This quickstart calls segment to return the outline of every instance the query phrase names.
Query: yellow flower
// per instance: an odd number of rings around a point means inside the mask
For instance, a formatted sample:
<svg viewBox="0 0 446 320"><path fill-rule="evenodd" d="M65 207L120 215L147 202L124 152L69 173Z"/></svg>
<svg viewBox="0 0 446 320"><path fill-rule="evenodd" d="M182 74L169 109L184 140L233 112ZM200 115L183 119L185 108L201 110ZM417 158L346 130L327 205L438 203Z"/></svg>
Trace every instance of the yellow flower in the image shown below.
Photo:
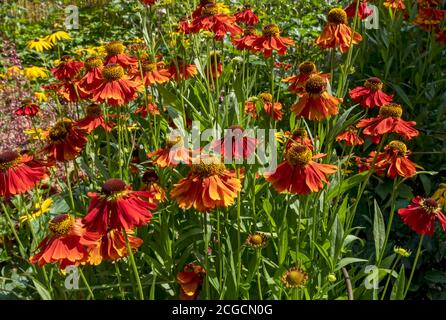
<svg viewBox="0 0 446 320"><path fill-rule="evenodd" d="M36 140L45 140L46 136L46 131L42 129L38 128L36 129L30 128L32 129L26 129L23 131L26 135L30 136L31 139Z"/></svg>
<svg viewBox="0 0 446 320"><path fill-rule="evenodd" d="M33 66L31 67L25 68L24 70L25 78L26 76L29 80L33 80L39 78L43 78L43 79L48 77L48 70L42 67Z"/></svg>
<svg viewBox="0 0 446 320"><path fill-rule="evenodd" d="M36 209L32 214L28 214L20 217L19 218L20 223L23 223L27 221L31 221L45 213L49 211L50 206L53 204L53 200L50 198L48 198L40 204L36 204L35 209Z"/></svg>
<svg viewBox="0 0 446 320"><path fill-rule="evenodd" d="M95 56L93 55L98 55L98 50L94 49L96 48L91 48L87 47L89 48L79 48L73 51L76 55L83 55L84 53L88 55Z"/></svg>
<svg viewBox="0 0 446 320"><path fill-rule="evenodd" d="M444 209L446 209L446 183L441 183L438 188L433 195L432 198L437 201L440 206Z"/></svg>
<svg viewBox="0 0 446 320"><path fill-rule="evenodd" d="M44 50L48 50L52 48L53 47L52 43L47 40L44 38L35 38L27 43L27 48L32 49L38 52L43 52Z"/></svg>
<svg viewBox="0 0 446 320"><path fill-rule="evenodd" d="M34 96L39 102L46 102L48 99L48 95L47 97L46 93L42 92L36 92L35 91Z"/></svg>
<svg viewBox="0 0 446 320"><path fill-rule="evenodd" d="M401 247L395 246L394 249L394 253L403 257L409 257L411 255L411 251L409 250L407 250Z"/></svg>
<svg viewBox="0 0 446 320"><path fill-rule="evenodd" d="M63 31L57 31L52 34L47 36L45 39L51 43L54 44L61 40L70 40L71 38L69 34L67 32Z"/></svg>
<svg viewBox="0 0 446 320"><path fill-rule="evenodd" d="M23 74L23 72L19 66L12 66L8 68L6 72L6 76L10 78L11 77L15 75L19 75Z"/></svg>
<svg viewBox="0 0 446 320"><path fill-rule="evenodd" d="M276 141L280 143L281 144L283 144L285 140L285 136L283 132L276 132L275 135Z"/></svg>

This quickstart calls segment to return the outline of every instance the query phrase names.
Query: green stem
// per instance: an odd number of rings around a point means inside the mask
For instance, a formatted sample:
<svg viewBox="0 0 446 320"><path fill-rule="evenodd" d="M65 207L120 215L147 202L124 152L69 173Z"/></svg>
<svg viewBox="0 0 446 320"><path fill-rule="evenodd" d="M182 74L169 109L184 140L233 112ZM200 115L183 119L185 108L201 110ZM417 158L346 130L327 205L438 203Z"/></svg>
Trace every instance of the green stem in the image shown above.
<svg viewBox="0 0 446 320"><path fill-rule="evenodd" d="M82 269L80 268L78 268L80 276L82 279L86 287L88 292L89 292L89 297L90 295L93 300L95 299L94 294L86 278L83 273Z"/></svg>
<svg viewBox="0 0 446 320"><path fill-rule="evenodd" d="M407 286L404 293L404 298L405 298L409 290L412 279L414 275L417 264L421 253L421 250L424 238L424 235L421 235L414 262L412 268L407 284Z"/></svg>
<svg viewBox="0 0 446 320"><path fill-rule="evenodd" d="M383 292L381 298L381 300L384 300L390 281L391 278L394 270L401 257L399 254L393 265L387 279Z"/></svg>
<svg viewBox="0 0 446 320"><path fill-rule="evenodd" d="M140 300L144 300L144 295L142 286L139 274L134 257L128 238L127 233L125 229L123 229L123 234L125 238L127 250L128 251L130 263L133 270L134 275L137 285Z"/></svg>
<svg viewBox="0 0 446 320"><path fill-rule="evenodd" d="M237 285L237 295L239 295L240 282L241 276L241 218L240 220L241 214L241 196L240 192L238 192L237 199L237 271L236 275ZM241 178L240 177L240 169L237 167L236 171L237 179Z"/></svg>

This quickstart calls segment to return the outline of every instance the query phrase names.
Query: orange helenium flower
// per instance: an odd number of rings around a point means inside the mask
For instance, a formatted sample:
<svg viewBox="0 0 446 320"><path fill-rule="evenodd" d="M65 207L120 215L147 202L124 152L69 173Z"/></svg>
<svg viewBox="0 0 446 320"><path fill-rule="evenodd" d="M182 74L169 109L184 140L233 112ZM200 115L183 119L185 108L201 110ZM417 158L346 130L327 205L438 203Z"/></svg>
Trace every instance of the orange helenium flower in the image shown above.
<svg viewBox="0 0 446 320"><path fill-rule="evenodd" d="M111 131L114 125L112 122L106 123L102 110L100 106L96 104L89 104L86 109L86 116L82 119L75 122L75 126L87 132L88 134L95 130L96 128L101 127L105 130L109 132Z"/></svg>
<svg viewBox="0 0 446 320"><path fill-rule="evenodd" d="M405 121L401 119L403 111L401 106L395 103L391 103L381 107L379 113L378 117L360 120L356 126L358 128L363 128L363 135L371 137L374 143L379 143L381 136L386 133L397 133L405 138L409 140L416 136L419 134L418 130L414 129L416 122L412 121Z"/></svg>
<svg viewBox="0 0 446 320"><path fill-rule="evenodd" d="M314 192L320 191L323 187L324 183L328 183L327 175L337 172L337 166L326 164L321 164L314 161L325 156L324 154L319 154L313 155L312 151L307 147L299 144L293 144L286 153L284 162L280 163L274 172L267 173L264 175L266 180L271 183L275 190L279 192L289 192L294 194L305 195Z"/></svg>
<svg viewBox="0 0 446 320"><path fill-rule="evenodd" d="M328 80L330 76L329 74L325 74L319 73L316 66L313 62L309 61L305 61L299 65L299 74L297 75L288 77L283 79L281 82L290 83L288 90L293 93L300 93L304 92L305 88L305 83L310 77L314 75L318 75Z"/></svg>
<svg viewBox="0 0 446 320"><path fill-rule="evenodd" d="M124 74L124 69L119 65L115 64L105 65L102 71L102 76L103 76L101 84L93 90L93 100L100 103L105 102L113 106L119 106L127 103L137 98L137 93L140 88L139 84L130 80L128 76Z"/></svg>
<svg viewBox="0 0 446 320"><path fill-rule="evenodd" d="M156 83L161 84L169 81L172 76L168 69L164 66L166 65L162 62L153 62L146 60L141 63L141 67L143 74L143 81L144 85L149 86L156 84ZM141 75L139 71L140 70L136 70L134 80L137 81L141 81Z"/></svg>
<svg viewBox="0 0 446 320"><path fill-rule="evenodd" d="M101 264L103 260L108 261L115 261L120 259L129 255L127 248L125 239L122 230L110 229L103 234L92 232L86 232L79 241L88 248L88 258L86 263L92 265L97 265ZM135 250L143 244L143 240L133 236L131 229L126 231L129 244L131 249Z"/></svg>
<svg viewBox="0 0 446 320"><path fill-rule="evenodd" d="M263 27L262 32L262 36L258 37L254 41L252 45L254 51L263 53L264 58L269 58L272 54L275 49L279 55L285 55L288 47L294 45L294 41L290 38L280 36L280 30L278 26L274 24L268 24Z"/></svg>
<svg viewBox="0 0 446 320"><path fill-rule="evenodd" d="M238 11L234 16L235 16L237 24L238 23L243 23L246 25L251 26L256 25L259 21L259 19L252 10L250 5L244 5L243 9Z"/></svg>
<svg viewBox="0 0 446 320"><path fill-rule="evenodd" d="M192 164L191 169L187 177L180 180L174 187L171 192L171 197L176 200L180 208L187 209L193 208L201 212L206 212L219 207L227 207L233 204L237 195L241 190L241 182L234 172L229 171L216 157L201 157L198 163Z"/></svg>
<svg viewBox="0 0 446 320"><path fill-rule="evenodd" d="M56 124L48 130L47 137L48 145L42 150L52 159L63 162L75 159L82 151L87 141L87 139L84 134L85 132L75 126L72 120L66 118L56 123Z"/></svg>
<svg viewBox="0 0 446 320"><path fill-rule="evenodd" d="M253 137L248 136L245 130L239 125L233 125L226 131L226 135L223 139L219 139L213 142L211 146L213 151L223 155L225 159L246 159L251 156L252 156L255 151L257 143L257 139Z"/></svg>
<svg viewBox="0 0 446 320"><path fill-rule="evenodd" d="M113 41L104 46L107 53L105 60L105 65L114 64L119 64L122 68L138 67L138 60L135 58L130 56L124 53L126 47L119 41Z"/></svg>
<svg viewBox="0 0 446 320"><path fill-rule="evenodd" d="M8 197L19 194L22 194L32 189L43 179L47 177L48 171L45 165L33 159L32 155L24 154L20 154L11 150L0 151L0 197Z"/></svg>
<svg viewBox="0 0 446 320"><path fill-rule="evenodd" d="M178 81L181 80L186 80L194 76L198 73L197 67L193 64L188 64L185 62L180 58L175 58L171 63L168 69L168 70L171 75L172 79L174 79Z"/></svg>
<svg viewBox="0 0 446 320"><path fill-rule="evenodd" d="M241 36L233 39L232 42L237 49L240 50L247 50L254 51L253 46L254 42L259 36L257 31L255 27L251 26L249 26L243 30L243 35Z"/></svg>
<svg viewBox="0 0 446 320"><path fill-rule="evenodd" d="M416 174L416 168L413 162L407 159L411 152L407 149L407 146L403 142L395 140L390 142L384 149L384 152L379 153L376 158L376 161L374 166L377 173L379 174L383 174L386 172L387 177L394 179L398 176L409 178ZM370 159L371 164L372 163L373 159Z"/></svg>
<svg viewBox="0 0 446 320"><path fill-rule="evenodd" d="M157 208L153 202L149 202L149 198L153 197L152 193L145 191L132 191L130 186L127 186L121 179L109 179L103 184L102 191L98 193L91 192L87 194L91 199L87 215L84 217L83 222L88 231L97 232L101 234L105 233L108 229L132 229L136 227L140 227L151 222L152 215L151 211Z"/></svg>
<svg viewBox="0 0 446 320"><path fill-rule="evenodd" d="M341 133L336 137L336 141L341 142L341 141L345 141L346 145L351 146L355 146L364 144L364 140L358 135L358 129L357 131L354 127L350 127L345 131Z"/></svg>
<svg viewBox="0 0 446 320"><path fill-rule="evenodd" d="M204 5L204 6L199 17L194 18L189 27L189 31L193 33L197 33L203 30L213 32L215 35L215 39L219 41L228 33L234 36L242 33L242 29L236 24L236 18L228 15L221 12L219 4L213 3L209 3Z"/></svg>
<svg viewBox="0 0 446 320"><path fill-rule="evenodd" d="M321 34L316 40L316 44L322 49L333 48L338 48L343 53L347 52L350 48L350 44L357 44L362 41L362 37L359 33L355 32L352 35L352 31L348 25L347 16L346 12L340 8L333 8L328 14L327 19L328 21Z"/></svg>
<svg viewBox="0 0 446 320"><path fill-rule="evenodd" d="M153 193L153 198L150 198L149 201L154 201L157 205L160 203L164 202L166 199L166 191L159 183L159 178L156 172L152 169L149 169L144 172L142 179L143 185L141 186L139 190L142 191L148 191L152 193Z"/></svg>
<svg viewBox="0 0 446 320"><path fill-rule="evenodd" d="M383 3L386 8L393 9L401 11L404 11L406 7L404 1L405 0L388 0Z"/></svg>
<svg viewBox="0 0 446 320"><path fill-rule="evenodd" d="M80 242L81 237L85 233L80 219L76 219L72 216L68 214L61 214L52 219L49 224L50 233L40 244L38 248L38 253L30 257L30 263L37 264L41 267L46 264L53 263L59 263L61 269L65 269L66 266L73 265L78 265L86 260L88 256L87 250Z"/></svg>
<svg viewBox="0 0 446 320"><path fill-rule="evenodd" d="M103 61L98 57L89 57L85 62L85 66L86 72L84 76L80 79L79 84L80 87L87 91L91 91L98 87L102 82L103 77L102 75Z"/></svg>
<svg viewBox="0 0 446 320"><path fill-rule="evenodd" d="M191 263L185 266L182 272L179 272L176 277L177 282L180 286L180 291L179 300L195 300L198 296L202 286L203 278L205 275L205 270L201 266Z"/></svg>
<svg viewBox="0 0 446 320"><path fill-rule="evenodd" d="M338 114L338 105L343 101L340 99L332 96L326 91L327 85L327 79L318 75L312 75L305 84L305 92L301 97L298 102L291 107L291 111L297 115L306 119L319 121L328 117L329 116Z"/></svg>
<svg viewBox="0 0 446 320"><path fill-rule="evenodd" d="M260 101L261 101L263 105L263 109L267 115L275 120L281 120L283 115L282 110L282 104L279 102L273 102L273 98L271 94L269 93L262 93L259 95Z"/></svg>
<svg viewBox="0 0 446 320"><path fill-rule="evenodd" d="M19 116L23 116L32 117L36 116L40 109L40 107L36 104L31 101L33 100L27 99L25 100L24 100L21 106L22 107L20 107L14 111L14 115L15 114Z"/></svg>
<svg viewBox="0 0 446 320"><path fill-rule="evenodd" d="M175 137L171 137L167 139L165 148L162 148L155 151L147 154L148 157L154 157L153 163L161 168L171 167L175 167L180 163L191 164L191 150L184 147L183 140L179 135Z"/></svg>

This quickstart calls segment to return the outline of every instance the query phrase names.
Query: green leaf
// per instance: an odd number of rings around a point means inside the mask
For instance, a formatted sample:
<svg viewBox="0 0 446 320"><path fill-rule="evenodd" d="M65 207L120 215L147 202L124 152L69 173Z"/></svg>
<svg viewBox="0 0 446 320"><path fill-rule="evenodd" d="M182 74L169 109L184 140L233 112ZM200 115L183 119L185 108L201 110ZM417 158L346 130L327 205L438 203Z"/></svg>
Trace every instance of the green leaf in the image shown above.
<svg viewBox="0 0 446 320"><path fill-rule="evenodd" d="M31 278L36 289L43 301L44 300L52 300L51 294L50 293L46 288L46 287L33 277L31 277Z"/></svg>
<svg viewBox="0 0 446 320"><path fill-rule="evenodd" d="M390 300L404 300L405 284L405 274L404 265L401 265L401 268L396 281L392 289L391 295L390 296Z"/></svg>
<svg viewBox="0 0 446 320"><path fill-rule="evenodd" d="M446 272L438 271L436 270L427 271L424 277L427 281L434 283L441 283L446 284Z"/></svg>
<svg viewBox="0 0 446 320"><path fill-rule="evenodd" d="M340 260L336 267L336 270L340 270L341 268L353 263L366 262L369 260L357 258L352 257L348 257Z"/></svg>
<svg viewBox="0 0 446 320"><path fill-rule="evenodd" d="M375 244L376 260L377 262L380 256L381 250L385 250L385 248L382 248L384 244L385 238L385 226L384 221L381 210L380 209L375 199L374 202L374 211L373 232L374 240Z"/></svg>
<svg viewBox="0 0 446 320"><path fill-rule="evenodd" d="M338 195L338 194L342 194L358 185L365 180L367 176L369 173L368 171L364 171L344 180L340 185L340 186L337 185L332 188L329 193L327 197L327 200L331 199Z"/></svg>

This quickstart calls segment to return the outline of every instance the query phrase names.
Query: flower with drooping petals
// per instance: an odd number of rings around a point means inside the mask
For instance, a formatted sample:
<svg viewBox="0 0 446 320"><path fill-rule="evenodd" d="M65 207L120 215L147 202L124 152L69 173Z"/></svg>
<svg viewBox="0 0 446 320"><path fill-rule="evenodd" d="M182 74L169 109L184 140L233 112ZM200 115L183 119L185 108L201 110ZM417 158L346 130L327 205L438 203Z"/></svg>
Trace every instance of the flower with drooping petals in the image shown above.
<svg viewBox="0 0 446 320"><path fill-rule="evenodd" d="M283 115L282 110L282 104L279 102L273 102L273 98L271 94L266 92L259 94L259 98L263 106L263 109L266 114L270 117L275 120L281 120Z"/></svg>
<svg viewBox="0 0 446 320"><path fill-rule="evenodd" d="M156 209L156 205L148 200L153 197L153 193L146 191L133 191L130 186L127 186L125 182L119 179L109 179L104 183L100 193L91 192L87 194L91 199L87 214L82 220L88 232L96 232L102 234L110 229L127 230L142 226L148 224L152 218L152 210Z"/></svg>
<svg viewBox="0 0 446 320"><path fill-rule="evenodd" d="M416 168L414 163L407 158L411 152L407 148L407 147L402 141L394 140L389 143L384 149L384 151L378 154L374 165L375 169L378 174L386 174L388 178L394 179L398 176L408 178L414 176L416 173ZM373 159L369 159L370 163L372 163Z"/></svg>
<svg viewBox="0 0 446 320"><path fill-rule="evenodd" d="M42 150L52 159L63 162L73 160L81 153L87 141L83 130L80 129L75 126L72 120L65 118L57 123L47 131L47 146Z"/></svg>
<svg viewBox="0 0 446 320"><path fill-rule="evenodd" d="M183 137L179 136L175 136L173 137L168 137L165 148L161 148L153 152L147 154L148 157L154 157L153 163L161 168L171 167L175 167L180 163L191 164L191 150L184 147Z"/></svg>
<svg viewBox="0 0 446 320"><path fill-rule="evenodd" d="M288 47L294 45L294 41L290 38L280 36L280 30L278 26L274 24L268 24L263 27L262 32L262 36L258 37L254 41L252 45L253 51L257 52L261 52L265 58L269 58L272 54L274 50L280 55L285 55Z"/></svg>
<svg viewBox="0 0 446 320"><path fill-rule="evenodd" d="M88 134L95 130L96 128L101 127L105 130L109 132L113 129L114 123L110 122L106 123L102 110L100 106L96 104L91 104L86 107L86 113L85 117L75 122L75 126L87 132Z"/></svg>
<svg viewBox="0 0 446 320"><path fill-rule="evenodd" d="M233 125L227 130L224 138L216 140L212 143L211 147L213 151L223 155L225 159L246 159L253 155L255 151L257 143L257 140L253 137L248 136L247 132L239 125Z"/></svg>
<svg viewBox="0 0 446 320"><path fill-rule="evenodd" d="M141 61L141 67L143 75L143 81L144 85L149 86L156 84L162 84L168 82L172 76L168 69L166 68L164 63L160 61L161 62L152 62L148 60ZM141 81L141 75L138 69L133 80L137 81Z"/></svg>
<svg viewBox="0 0 446 320"><path fill-rule="evenodd" d="M314 75L318 75L328 80L330 76L329 74L325 74L319 73L316 66L313 62L309 61L305 61L299 65L299 74L297 75L288 77L283 79L281 82L290 83L288 90L293 93L301 93L305 91L305 86L306 82L310 77Z"/></svg>
<svg viewBox="0 0 446 320"><path fill-rule="evenodd" d="M386 133L396 133L408 140L412 139L414 137L419 135L419 132L414 127L417 123L413 121L406 121L401 118L403 111L401 105L394 103L390 103L380 108L378 117L360 120L356 126L358 128L363 128L362 133L366 136L371 136L373 143L379 143L382 135Z"/></svg>
<svg viewBox="0 0 446 320"><path fill-rule="evenodd" d="M39 161L34 160L32 156L27 154L20 154L11 150L5 150L0 152L0 197L8 197L24 193L34 188L42 180L47 177L48 173L47 167Z"/></svg>
<svg viewBox="0 0 446 320"><path fill-rule="evenodd" d="M358 130L353 127L349 127L347 130L341 133L336 137L336 141L341 142L341 141L345 141L346 145L351 146L355 146L364 144L364 140L358 135Z"/></svg>
<svg viewBox="0 0 446 320"><path fill-rule="evenodd" d="M387 94L382 91L383 83L378 77L372 77L365 81L364 86L360 86L350 90L349 94L353 101L360 104L365 107L369 108L380 107L384 105L388 104L393 100L393 96Z"/></svg>
<svg viewBox="0 0 446 320"><path fill-rule="evenodd" d="M209 3L203 6L200 16L193 19L189 27L189 31L193 33L197 33L201 31L209 31L215 33L215 39L219 41L228 33L234 36L242 33L242 29L236 24L236 18L228 15L221 12L218 5L215 3Z"/></svg>
<svg viewBox="0 0 446 320"><path fill-rule="evenodd" d="M135 58L126 54L125 51L126 47L119 41L111 41L105 45L105 48L107 55L105 59L104 65L114 64L118 64L124 69L138 66L138 60Z"/></svg>
<svg viewBox="0 0 446 320"><path fill-rule="evenodd" d="M172 79L174 79L178 81L181 80L186 80L194 76L198 73L197 67L193 64L188 64L182 59L178 57L175 59L173 59L168 69L168 70L171 75Z"/></svg>
<svg viewBox="0 0 446 320"><path fill-rule="evenodd" d="M139 107L134 113L136 114L140 114L143 118L147 118L148 114L153 115L151 116L160 115L160 112L158 107L153 101L153 96L149 95L147 95L147 102L146 104Z"/></svg>
<svg viewBox="0 0 446 320"><path fill-rule="evenodd" d="M60 41L63 40L69 40L71 39L70 35L66 32L61 30L59 30L47 36L45 39L46 40L53 44L55 44Z"/></svg>
<svg viewBox="0 0 446 320"><path fill-rule="evenodd" d="M252 10L252 9L250 5L244 5L243 9L240 10L234 15L237 23L243 23L246 25L251 26L256 25L259 21L259 19Z"/></svg>
<svg viewBox="0 0 446 320"><path fill-rule="evenodd" d="M325 156L324 154L319 154L313 155L312 151L306 146L296 143L291 146L285 155L285 160L279 164L274 172L265 173L265 179L272 184L272 185L277 192L287 192L295 194L304 195L314 192L318 192L324 187L324 183L328 183L328 175L336 172L338 167L328 164L321 164L314 161Z"/></svg>
<svg viewBox="0 0 446 320"><path fill-rule="evenodd" d="M86 71L84 76L80 79L79 84L80 87L87 91L91 91L98 87L102 82L103 76L102 74L103 62L101 58L94 56L87 59L84 64Z"/></svg>
<svg viewBox="0 0 446 320"><path fill-rule="evenodd" d="M183 271L178 273L176 277L177 282L180 286L180 291L179 300L196 300L200 292L204 277L206 273L203 267L200 266L193 263L185 265Z"/></svg>
<svg viewBox="0 0 446 320"><path fill-rule="evenodd" d="M51 69L51 71L55 77L59 80L63 81L67 81L71 80L77 76L82 68L84 67L84 63L80 61L76 61L71 57L67 55L65 55L61 57L60 62L56 67Z"/></svg>
<svg viewBox="0 0 446 320"><path fill-rule="evenodd" d="M247 26L243 31L243 35L238 36L240 37L236 37L231 41L238 50L249 50L253 52L255 52L254 48L253 50L253 45L255 41L259 36L258 32L254 26Z"/></svg>
<svg viewBox="0 0 446 320"><path fill-rule="evenodd" d="M314 151L314 146L312 141L309 137L308 133L306 129L302 127L297 127L291 132L287 131L284 135L287 139L285 150L285 152L289 150L295 143L303 145L307 147L312 151Z"/></svg>
<svg viewBox="0 0 446 320"><path fill-rule="evenodd" d="M37 104L33 103L30 99L27 99L23 101L22 106L17 109L14 113L19 116L35 117L39 111L41 109L40 108Z"/></svg>
<svg viewBox="0 0 446 320"><path fill-rule="evenodd" d="M355 32L354 33L348 25L347 14L342 8L333 8L328 14L327 19L327 23L319 37L316 40L316 44L322 49L337 48L343 53L347 52L351 45L357 44L362 41L362 37L359 33Z"/></svg>
<svg viewBox="0 0 446 320"><path fill-rule="evenodd" d="M88 258L85 262L90 265L98 265L102 263L102 261L116 261L129 255L125 239L122 230L110 229L103 234L95 232L85 232L80 241L81 244L87 247L88 254ZM131 249L135 251L143 244L143 240L133 236L133 231L127 230L126 232L128 241Z"/></svg>
<svg viewBox="0 0 446 320"><path fill-rule="evenodd" d="M417 15L413 23L419 26L425 30L429 32L436 31L441 23L444 19L446 15L446 10L442 10L434 8L419 8Z"/></svg>
<svg viewBox="0 0 446 320"><path fill-rule="evenodd" d="M152 169L147 169L144 173L142 177L142 185L140 188L141 191L148 191L152 193L153 193L153 198L150 198L149 201L154 201L157 205L165 201L166 199L166 191L159 183L159 178L156 172Z"/></svg>
<svg viewBox="0 0 446 320"><path fill-rule="evenodd" d="M433 236L435 229L435 221L438 219L443 230L446 230L446 217L441 211L439 204L433 199L427 199L420 196L416 196L406 208L402 208L398 210L398 213L402 219L405 224L409 226L412 230L421 235Z"/></svg>
<svg viewBox="0 0 446 320"><path fill-rule="evenodd" d="M129 102L137 98L137 94L140 89L140 85L133 81L131 81L127 75L125 75L123 67L117 64L110 64L103 67L102 72L102 81L100 85L92 91L93 93L93 100L100 103L105 102L113 106L120 106Z"/></svg>
<svg viewBox="0 0 446 320"><path fill-rule="evenodd" d="M37 250L39 252L29 258L30 262L38 265L41 267L47 264L59 263L60 267L62 270L71 265L77 266L86 260L88 256L87 250L80 242L81 237L85 233L80 219L77 219L68 214L60 214L51 220L48 226L50 233L40 244Z"/></svg>
<svg viewBox="0 0 446 320"><path fill-rule="evenodd" d="M332 115L336 115L338 112L338 106L342 101L341 99L331 96L327 91L327 79L318 75L314 75L309 78L305 84L305 93L300 98L298 102L291 107L291 111L295 113L298 116L311 120L320 121Z"/></svg>
<svg viewBox="0 0 446 320"><path fill-rule="evenodd" d="M43 51L51 49L53 46L53 44L46 39L44 38L35 38L27 43L27 48L34 50L38 52L43 52Z"/></svg>
<svg viewBox="0 0 446 320"><path fill-rule="evenodd" d="M176 200L180 208L185 209L193 208L201 212L207 212L213 209L221 207L225 208L230 206L234 203L238 193L241 191L241 181L242 175L238 179L234 172L228 170L225 166L218 158L209 156L200 156L199 163L193 163L198 161L193 161L190 172L187 177L180 180L174 187L171 192L171 197Z"/></svg>
<svg viewBox="0 0 446 320"><path fill-rule="evenodd" d="M404 1L405 0L387 0L383 3L386 8L391 9L397 10L400 11L404 11L406 8Z"/></svg>
<svg viewBox="0 0 446 320"><path fill-rule="evenodd" d="M357 5L358 7L358 11L357 14L360 19L363 20L373 14L373 10L369 7L366 0L354 0L349 6L344 9L348 17L353 17L355 16ZM359 5L356 3L360 1Z"/></svg>

